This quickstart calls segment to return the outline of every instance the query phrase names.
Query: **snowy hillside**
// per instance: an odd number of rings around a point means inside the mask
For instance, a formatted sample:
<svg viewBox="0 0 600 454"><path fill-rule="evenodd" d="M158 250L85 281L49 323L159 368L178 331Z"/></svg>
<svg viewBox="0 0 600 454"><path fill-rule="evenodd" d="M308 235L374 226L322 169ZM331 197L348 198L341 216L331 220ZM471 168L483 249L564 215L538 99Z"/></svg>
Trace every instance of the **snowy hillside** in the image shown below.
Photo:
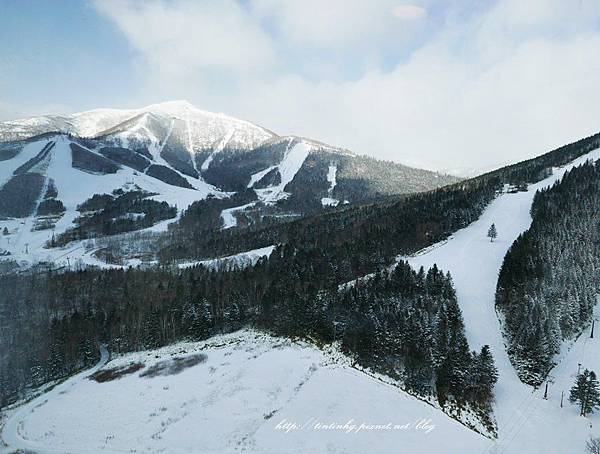
<svg viewBox="0 0 600 454"><path fill-rule="evenodd" d="M2 432L2 440L9 445L7 450L21 448L42 454L74 452L99 453L141 452L198 453L291 453L343 452L349 454L362 454L376 447L376 452L432 453L444 445L444 453L479 453L488 445L488 439L468 429L429 405L350 366L348 360L334 350L322 351L304 343L297 343L251 331L240 332L214 338L204 343L181 343L155 351L130 354L112 360L101 368L112 373L94 375L100 382L89 378L96 368L72 378L40 397L8 413Z"/></svg>
<svg viewBox="0 0 600 454"><path fill-rule="evenodd" d="M589 159L600 160L600 149L596 149L566 166L554 170L553 175L529 187L527 191L503 194L490 204L478 221L452 235L447 241L429 248L416 256L407 258L413 267L430 266L434 263L451 273L456 288L458 300L464 317L466 333L470 348L477 349L486 344L490 345L499 373L499 380L495 387L495 413L499 432L498 441L486 452L503 453L560 453L581 452L585 441L591 435L597 437L600 433L593 427L599 416L579 417L578 409L568 403L567 397L578 370L578 364L590 369L600 370L600 344L585 331L571 349L566 344L563 348L562 361L551 373L552 381L549 385L549 400L543 400L544 385L536 390L520 381L508 357L494 302L498 273L508 249L519 234L528 228L531 223L530 210L536 190L549 186L562 177L565 171ZM486 234L492 222L497 226L498 238L491 243ZM561 392L565 394L565 406L560 408ZM573 445L574 440L579 440L580 446Z"/></svg>
<svg viewBox="0 0 600 454"><path fill-rule="evenodd" d="M151 194L151 199L185 208L195 200L205 198L209 193L221 198L226 195L202 181L195 181L193 187L186 188L168 184L156 178L136 172L133 168L122 167L116 173L108 174L86 171L73 167L72 151L69 147L73 142L63 135L35 141L26 144L19 155L13 159L3 163L0 169L0 197L10 198L13 193L2 192L2 187L6 188L8 182L16 178L13 174L19 167L35 157L50 141L55 144L47 157L44 168L29 171L40 176L43 182L37 193L27 201L31 205L28 216L0 219L0 229L6 228L8 233L2 240L1 247L11 253L10 258L19 261L23 260L31 262L46 261L60 262L59 257L66 262L69 251L74 249L83 250L82 242L71 244L66 248L45 248L44 245L53 237L73 227L75 219L79 216L78 206L96 194L109 194L115 190L140 190ZM44 199L49 184L53 185L57 194L56 198L64 205L64 211L56 216L56 222L49 228L36 229L36 223L44 216L38 215L38 208Z"/></svg>
<svg viewBox="0 0 600 454"><path fill-rule="evenodd" d="M150 105L140 109L97 109L65 116L45 116L22 119L0 123L0 141L10 141L24 139L48 132L62 132L89 138L101 135L105 132L131 119L148 114L157 115L170 120L176 119L185 122L185 128L183 132L191 149L201 149L213 146L228 137L228 142L238 147L248 149L253 148L274 137L274 133L251 123L222 114L209 112L198 109L186 101L172 101L163 103Z"/></svg>

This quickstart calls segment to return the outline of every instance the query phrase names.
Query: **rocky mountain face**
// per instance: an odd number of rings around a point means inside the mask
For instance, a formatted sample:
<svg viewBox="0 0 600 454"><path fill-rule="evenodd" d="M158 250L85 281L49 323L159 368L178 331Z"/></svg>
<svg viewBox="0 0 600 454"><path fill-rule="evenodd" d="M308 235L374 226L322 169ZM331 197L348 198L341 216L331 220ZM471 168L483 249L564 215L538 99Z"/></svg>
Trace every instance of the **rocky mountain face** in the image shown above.
<svg viewBox="0 0 600 454"><path fill-rule="evenodd" d="M200 110L186 102L177 101L153 105L137 110L100 109L66 116L45 116L0 123L0 230L5 228L14 241L0 245L6 254L30 253L45 246L63 246L74 241L168 225L194 202L204 200L207 207L218 208L219 217L210 224L216 229L237 228L262 222L276 223L350 204L364 203L385 196L426 191L457 181L454 177L356 155L349 151L298 136L280 136L269 130L246 121Z"/></svg>

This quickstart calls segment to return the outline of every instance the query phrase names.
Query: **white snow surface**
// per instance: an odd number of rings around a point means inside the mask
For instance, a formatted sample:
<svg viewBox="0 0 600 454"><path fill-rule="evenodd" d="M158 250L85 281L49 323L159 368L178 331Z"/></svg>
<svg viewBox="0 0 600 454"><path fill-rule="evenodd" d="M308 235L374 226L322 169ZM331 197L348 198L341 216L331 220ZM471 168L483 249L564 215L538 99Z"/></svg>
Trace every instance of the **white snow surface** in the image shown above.
<svg viewBox="0 0 600 454"><path fill-rule="evenodd" d="M252 175L251 176L250 180L247 186L247 188L251 188L266 175L274 169L275 169L279 166L276 165L275 166L271 166L267 168Z"/></svg>
<svg viewBox="0 0 600 454"><path fill-rule="evenodd" d="M177 266L180 268L188 268L197 265L203 265L210 268L217 269L230 268L234 267L241 268L253 265L255 265L260 258L265 257L269 257L274 250L276 246L270 246L262 248L256 249L232 255L214 259L182 263Z"/></svg>
<svg viewBox="0 0 600 454"><path fill-rule="evenodd" d="M311 145L303 141L293 144L294 139L290 137L287 151L283 159L277 167L281 176L281 180L279 184L267 188L255 190L260 200L266 204L273 204L280 200L287 198L289 194L284 191L285 187L292 181L308 156L311 150Z"/></svg>
<svg viewBox="0 0 600 454"><path fill-rule="evenodd" d="M176 205L180 211L187 208L194 201L206 198L209 193L219 197L227 196L202 181L195 181L195 189L182 188L168 184L124 166L114 174L98 175L84 172L72 167L70 140L64 136L58 136L50 139L45 139L28 144L18 156L0 166L0 178L8 178L18 166L37 154L49 140L53 140L57 143L50 153L49 165L45 173L46 182L53 178L58 191L58 199L64 203L66 211L54 227L55 235L73 226L73 222L78 215L77 205L96 194L110 193L117 188L133 189L133 183L142 190L158 194L150 198L160 201L165 201L171 205ZM7 257L21 262L34 263L45 261L51 261L58 265L67 265L68 262L84 258L90 259L83 246L84 242L74 242L63 248L46 249L43 247L53 234L53 230L32 231L35 215L22 219L0 220L0 229L7 227L12 234L0 239L0 248L10 251L12 255ZM172 219L160 223L148 229L153 231L164 230L168 224L176 220Z"/></svg>
<svg viewBox="0 0 600 454"><path fill-rule="evenodd" d="M254 148L277 136L270 131L247 121L238 119L221 113L215 113L202 110L185 101L171 101L151 105L138 109L97 109L64 116L45 116L28 118L4 122L0 122L0 140L12 140L18 138L23 138L49 131L69 132L84 137L93 137L134 117L146 113L150 113L170 119L178 118L185 121L189 127L187 141L195 151L211 148L225 137L230 136L229 144L240 149L249 149Z"/></svg>
<svg viewBox="0 0 600 454"><path fill-rule="evenodd" d="M231 228L237 226L237 219L234 213L239 211L243 211L248 208L255 206L257 202L252 202L247 204L235 207L224 209L221 213L221 217L223 221L223 225L222 228L223 230Z"/></svg>
<svg viewBox="0 0 600 454"><path fill-rule="evenodd" d="M327 180L330 184L330 188L328 190L328 197L322 198L321 202L323 206L336 206L339 204L339 200L335 199L331 197L334 189L337 183L336 180L337 170L337 166L334 165L330 165L328 171Z"/></svg>
<svg viewBox="0 0 600 454"><path fill-rule="evenodd" d="M135 362L144 363L144 369L116 380L102 383L90 380L84 372L9 414L1 436L9 446L6 452L19 448L39 453L121 453L125 452L226 454L239 452L269 454L326 453L363 454L367 452L386 453L481 452L488 440L431 406L370 375L353 368L348 360L335 349L320 350L310 345L246 330L196 343L181 343L150 352L133 353L111 360L104 368L126 366ZM140 377L140 373L158 362L203 353L206 360L175 375ZM316 428L318 423L325 425L355 426L354 431ZM361 429L361 425L391 425L392 429ZM417 428L417 423L424 420L428 422Z"/></svg>
<svg viewBox="0 0 600 454"><path fill-rule="evenodd" d="M443 270L451 273L464 319L467 338L471 349L479 350L482 345L490 345L499 373L499 380L495 387L496 404L494 409L499 431L498 440L490 443L486 453L536 453L543 454L584 452L585 442L592 435L600 438L600 418L597 414L586 418L579 417L578 409L568 402L568 392L574 381L578 363L587 368L600 371L600 346L597 339L589 339L588 329L576 342L569 352L567 343L563 348L562 361L551 373L554 383L549 385L549 400L543 400L544 386L536 390L520 381L508 358L494 302L497 279L505 254L519 234L528 229L531 224L530 210L536 190L549 186L562 177L565 171L590 159L600 159L600 149L596 149L562 168L554 169L553 176L530 186L527 192L509 193L497 197L487 208L478 221L452 235L449 239L414 256L406 258L414 268L431 266L435 263ZM492 244L486 235L492 222L497 226L498 237ZM564 407L560 408L561 391L565 392ZM480 452L464 450L460 452Z"/></svg>

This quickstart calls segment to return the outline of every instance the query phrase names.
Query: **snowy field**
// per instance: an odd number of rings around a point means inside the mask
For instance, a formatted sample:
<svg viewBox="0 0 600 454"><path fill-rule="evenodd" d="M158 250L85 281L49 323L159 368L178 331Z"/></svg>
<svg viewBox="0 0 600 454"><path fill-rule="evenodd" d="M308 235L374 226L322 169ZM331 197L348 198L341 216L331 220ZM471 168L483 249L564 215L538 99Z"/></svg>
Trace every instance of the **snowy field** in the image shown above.
<svg viewBox="0 0 600 454"><path fill-rule="evenodd" d="M503 194L490 204L478 221L459 231L448 240L408 259L413 267L429 267L435 263L442 269L452 274L460 306L464 317L466 333L471 349L478 351L483 344L490 345L499 373L499 380L495 388L496 403L495 412L499 430L499 440L489 446L488 453L553 453L562 454L584 452L585 442L592 435L600 438L600 418L597 414L587 418L579 417L578 408L568 403L568 392L575 379L579 362L583 367L600 372L600 346L597 339L589 339L588 329L572 347L565 345L561 354L562 361L551 373L554 383L549 384L548 400L543 399L545 385L536 390L520 382L506 352L504 342L494 304L494 298L498 274L505 254L517 236L531 225L530 209L536 190L549 186L561 177L565 171L590 159L600 159L600 148L555 171L552 176L530 187L527 192ZM492 244L486 235L492 222L497 226L498 237ZM560 408L560 398L563 390L565 394L565 406Z"/></svg>
<svg viewBox="0 0 600 454"><path fill-rule="evenodd" d="M84 373L67 381L9 415L1 436L10 448L20 448L40 453L239 453L334 453L363 454L367 452L388 453L439 453L441 446L448 453L479 453L489 444L488 439L470 430L433 407L389 385L351 367L347 359L334 350L322 351L310 345L273 337L253 331L241 331L230 335L215 337L204 343L181 343L155 351L129 354L110 361L103 369L124 367L141 362L142 368L113 381L95 382ZM174 364L173 358L196 358L197 364L177 372L165 367Z"/></svg>

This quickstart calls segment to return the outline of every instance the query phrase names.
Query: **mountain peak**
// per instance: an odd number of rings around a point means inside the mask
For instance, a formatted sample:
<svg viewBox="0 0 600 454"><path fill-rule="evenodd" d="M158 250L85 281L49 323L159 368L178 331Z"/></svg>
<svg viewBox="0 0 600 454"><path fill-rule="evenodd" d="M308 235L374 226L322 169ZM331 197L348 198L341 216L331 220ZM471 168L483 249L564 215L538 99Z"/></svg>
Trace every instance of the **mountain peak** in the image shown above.
<svg viewBox="0 0 600 454"><path fill-rule="evenodd" d="M199 109L191 103L185 100L173 100L171 101L166 101L149 105L141 109L144 111L175 112L179 111L180 112L199 111Z"/></svg>

